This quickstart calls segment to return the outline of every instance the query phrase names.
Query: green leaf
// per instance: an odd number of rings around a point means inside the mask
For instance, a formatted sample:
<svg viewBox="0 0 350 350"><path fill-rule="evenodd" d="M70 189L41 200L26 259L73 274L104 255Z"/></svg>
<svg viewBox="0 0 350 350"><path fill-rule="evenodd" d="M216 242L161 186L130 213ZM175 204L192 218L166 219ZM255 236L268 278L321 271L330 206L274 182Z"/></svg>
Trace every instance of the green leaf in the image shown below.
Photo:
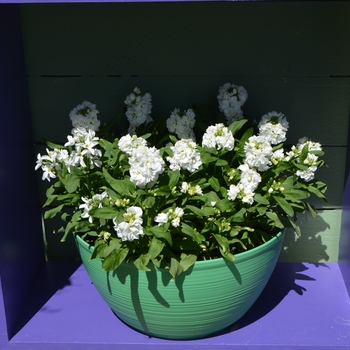
<svg viewBox="0 0 350 350"><path fill-rule="evenodd" d="M72 221L71 219L70 223L69 221L65 227L64 235L63 236L60 241L61 242L65 242L66 239L68 235L71 231L75 229L75 226L80 222L76 221Z"/></svg>
<svg viewBox="0 0 350 350"><path fill-rule="evenodd" d="M172 277L175 278L182 272L183 272L182 266L180 264L175 258L171 258L170 267L169 271Z"/></svg>
<svg viewBox="0 0 350 350"><path fill-rule="evenodd" d="M151 134L153 133L147 133L143 135L140 137L146 140L153 135Z"/></svg>
<svg viewBox="0 0 350 350"><path fill-rule="evenodd" d="M113 271L124 261L128 254L129 250L129 248L124 248L117 251L118 250L113 250L108 256L103 259L102 266L103 270L108 271Z"/></svg>
<svg viewBox="0 0 350 350"><path fill-rule="evenodd" d="M213 234L214 238L215 238L219 245L219 249L222 256L228 260L233 262L235 258L233 254L230 251L230 246L229 242L227 238L218 234Z"/></svg>
<svg viewBox="0 0 350 350"><path fill-rule="evenodd" d="M74 193L77 189L79 186L80 182L80 178L79 176L74 174L71 174L67 176L65 183L66 188L68 193Z"/></svg>
<svg viewBox="0 0 350 350"><path fill-rule="evenodd" d="M210 177L208 181L214 190L214 191L219 192L220 190L220 184L217 178L213 177Z"/></svg>
<svg viewBox="0 0 350 350"><path fill-rule="evenodd" d="M287 189L289 190L285 190L282 192L284 196L287 200L296 201L303 199L309 198L310 196L310 194L306 191L298 189Z"/></svg>
<svg viewBox="0 0 350 350"><path fill-rule="evenodd" d="M151 227L149 230L155 237L159 239L163 239L167 241L171 247L172 245L172 238L169 230L165 230L162 226L153 226L155 227Z"/></svg>
<svg viewBox="0 0 350 350"><path fill-rule="evenodd" d="M151 271L147 266L150 260L147 254L142 254L134 261L134 265L140 270L148 272L149 271Z"/></svg>
<svg viewBox="0 0 350 350"><path fill-rule="evenodd" d="M230 217L230 221L237 222L241 222L245 221L245 215L247 211L245 208L241 208L239 211Z"/></svg>
<svg viewBox="0 0 350 350"><path fill-rule="evenodd" d="M173 144L177 144L175 143L179 140L173 135L169 135L170 140Z"/></svg>
<svg viewBox="0 0 350 350"><path fill-rule="evenodd" d="M307 157L309 152L308 148L308 144L306 142L304 146L303 145L302 151L299 157L299 160L300 164L304 164L304 161Z"/></svg>
<svg viewBox="0 0 350 350"><path fill-rule="evenodd" d="M158 238L154 237L153 238L149 247L149 249L147 255L150 260L155 259L160 254L163 249L165 244L157 239Z"/></svg>
<svg viewBox="0 0 350 350"><path fill-rule="evenodd" d="M216 202L215 207L218 209L222 212L231 212L232 214L234 206L233 202L226 198L223 199Z"/></svg>
<svg viewBox="0 0 350 350"><path fill-rule="evenodd" d="M181 229L182 233L183 233L188 236L192 238L193 240L199 244L204 240L204 237L201 235L190 226L184 223L181 224Z"/></svg>
<svg viewBox="0 0 350 350"><path fill-rule="evenodd" d="M45 139L43 139L45 143L49 148L53 149L57 148L58 149L63 149L64 147L63 145L52 142Z"/></svg>
<svg viewBox="0 0 350 350"><path fill-rule="evenodd" d="M268 211L267 213L266 211L266 216L271 220L273 221L275 226L282 229L283 227L284 229L284 226L281 221L279 217L276 213Z"/></svg>
<svg viewBox="0 0 350 350"><path fill-rule="evenodd" d="M254 198L255 202L256 202L263 205L268 205L271 203L268 200L259 193L256 193L254 196Z"/></svg>
<svg viewBox="0 0 350 350"><path fill-rule="evenodd" d="M278 196L273 196L273 197L278 204L284 211L286 214L292 217L294 216L294 211L290 204L282 197Z"/></svg>
<svg viewBox="0 0 350 350"><path fill-rule="evenodd" d="M312 193L316 195L318 197L326 201L327 203L327 199L325 195L317 188L313 186L308 186L308 190Z"/></svg>
<svg viewBox="0 0 350 350"><path fill-rule="evenodd" d="M226 237L222 236L218 234L213 234L213 235L217 242L220 246L224 254L230 251L229 243Z"/></svg>
<svg viewBox="0 0 350 350"><path fill-rule="evenodd" d="M177 184L179 180L180 176L180 171L178 170L174 171L171 171L169 175L169 187L170 189L174 188Z"/></svg>
<svg viewBox="0 0 350 350"><path fill-rule="evenodd" d="M104 257L104 251L108 246L106 242L102 241L98 241L95 246L90 259L100 258Z"/></svg>
<svg viewBox="0 0 350 350"><path fill-rule="evenodd" d="M64 204L62 204L56 207L46 211L44 215L44 219L47 219L55 217L57 214L61 212L64 206Z"/></svg>
<svg viewBox="0 0 350 350"><path fill-rule="evenodd" d="M228 162L226 160L222 159L218 159L215 164L217 166L224 166L228 165Z"/></svg>
<svg viewBox="0 0 350 350"><path fill-rule="evenodd" d="M208 152L203 148L201 149L204 150L200 152L201 154L201 160L203 164L209 164L209 163L218 161L219 159Z"/></svg>
<svg viewBox="0 0 350 350"><path fill-rule="evenodd" d="M248 120L246 119L240 119L242 120L234 121L228 128L232 133L234 135L246 124Z"/></svg>
<svg viewBox="0 0 350 350"><path fill-rule="evenodd" d="M317 213L314 208L315 207L311 206L307 201L306 203L306 207L307 205L308 210L313 218L316 218L317 214Z"/></svg>
<svg viewBox="0 0 350 350"><path fill-rule="evenodd" d="M118 216L119 212L113 209L107 207L103 207L101 208L95 208L90 210L89 213L92 217L104 219L112 219Z"/></svg>
<svg viewBox="0 0 350 350"><path fill-rule="evenodd" d="M143 202L144 207L147 208L152 208L154 206L155 202L155 198L154 196L150 196L146 198L145 198Z"/></svg>
<svg viewBox="0 0 350 350"><path fill-rule="evenodd" d="M183 271L184 272L194 264L197 260L197 256L193 254L187 254L189 255L182 254L185 255L181 257L180 264Z"/></svg>
<svg viewBox="0 0 350 350"><path fill-rule="evenodd" d="M106 169L103 169L103 174L106 180L111 187L118 193L123 197L125 196L128 197L132 197L136 190L135 184L134 184L126 177L122 180L116 179L111 176L107 171Z"/></svg>
<svg viewBox="0 0 350 350"><path fill-rule="evenodd" d="M197 216L212 216L216 214L216 212L215 208L211 207L207 207L199 208L195 206L190 205L186 205L185 209L187 209L194 213Z"/></svg>

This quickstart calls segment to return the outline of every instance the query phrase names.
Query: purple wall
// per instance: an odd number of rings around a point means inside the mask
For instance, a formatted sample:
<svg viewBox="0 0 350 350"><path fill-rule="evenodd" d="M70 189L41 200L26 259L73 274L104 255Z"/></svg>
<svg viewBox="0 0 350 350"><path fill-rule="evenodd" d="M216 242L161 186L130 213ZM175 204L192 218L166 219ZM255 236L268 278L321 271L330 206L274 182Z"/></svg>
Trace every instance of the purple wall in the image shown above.
<svg viewBox="0 0 350 350"><path fill-rule="evenodd" d="M13 330L18 316L21 311L41 267L44 261L44 252L41 233L40 206L38 197L37 180L34 171L35 158L26 77L20 18L19 5L0 5L0 41L1 45L0 64L0 116L1 120L0 153L0 185L1 201L0 220L1 224L0 239L0 272L6 322L9 335Z"/></svg>

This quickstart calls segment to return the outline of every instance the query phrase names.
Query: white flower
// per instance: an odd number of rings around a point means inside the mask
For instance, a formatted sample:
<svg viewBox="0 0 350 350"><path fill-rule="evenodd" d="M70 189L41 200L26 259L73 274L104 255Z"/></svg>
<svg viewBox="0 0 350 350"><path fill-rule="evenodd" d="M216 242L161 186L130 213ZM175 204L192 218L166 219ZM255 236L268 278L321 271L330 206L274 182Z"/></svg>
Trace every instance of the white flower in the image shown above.
<svg viewBox="0 0 350 350"><path fill-rule="evenodd" d="M193 185L186 183L188 182L183 182L181 188L180 192L185 194L187 193L192 196L196 194L199 195L203 195L203 193L201 187L198 185Z"/></svg>
<svg viewBox="0 0 350 350"><path fill-rule="evenodd" d="M179 109L176 107L167 120L166 123L168 130L172 133L176 133L179 139L188 139L195 140L195 136L193 130L195 123L195 112L191 109L186 110L182 114Z"/></svg>
<svg viewBox="0 0 350 350"><path fill-rule="evenodd" d="M158 226L162 226L161 225L166 223L168 222L169 214L170 213L159 213L154 219L154 221L158 223Z"/></svg>
<svg viewBox="0 0 350 350"><path fill-rule="evenodd" d="M100 125L100 121L98 120L97 115L100 112L96 109L96 105L91 103L85 100L84 102L76 107L71 111L69 115L72 122L74 128L79 128L89 129L97 131Z"/></svg>
<svg viewBox="0 0 350 350"><path fill-rule="evenodd" d="M306 137L302 137L304 138L300 138L297 145L297 148L300 152L306 144L307 144L309 152L310 151L321 151L322 149L321 144L317 142L313 142Z"/></svg>
<svg viewBox="0 0 350 350"><path fill-rule="evenodd" d="M262 136L251 136L248 140L244 146L244 150L246 154L245 163L247 163L251 168L255 168L259 171L265 171L269 168L271 164L270 159L273 153L272 147L268 141Z"/></svg>
<svg viewBox="0 0 350 350"><path fill-rule="evenodd" d="M276 165L277 164L281 161L289 161L290 159L291 158L289 152L286 156L283 149L284 148L281 148L273 152L271 159L270 159L272 163Z"/></svg>
<svg viewBox="0 0 350 350"><path fill-rule="evenodd" d="M315 173L315 172L317 169L317 167L315 166L311 166L305 171L297 170L296 175L303 179L307 182L308 182L314 179Z"/></svg>
<svg viewBox="0 0 350 350"><path fill-rule="evenodd" d="M273 111L266 114L262 117L260 122L258 126L260 135L264 136L271 144L278 144L286 140L286 133L288 129L289 125L284 115L284 114Z"/></svg>
<svg viewBox="0 0 350 350"><path fill-rule="evenodd" d="M140 235L144 234L142 225L143 221L142 216L143 212L141 208L136 206L128 208L126 212L123 216L124 221L117 223L115 217L113 220L114 225L114 229L116 232L118 237L123 241L132 241L139 238Z"/></svg>
<svg viewBox="0 0 350 350"><path fill-rule="evenodd" d="M236 120L239 120L243 118L243 113L241 107L247 99L248 95L246 90L241 86L237 86L233 84L227 83L219 88L219 93L217 97L219 105L219 111L223 112L229 124Z"/></svg>
<svg viewBox="0 0 350 350"><path fill-rule="evenodd" d="M249 168L248 164L243 164L238 167L238 169L242 171L241 175L240 184L242 184L245 188L249 188L253 192L258 186L261 181L261 176L256 170Z"/></svg>
<svg viewBox="0 0 350 350"><path fill-rule="evenodd" d="M43 155L42 157L40 153L38 154L37 155L37 159L36 163L35 170L40 169L38 168L42 167L48 163L50 163L51 164L52 162L49 156L47 155ZM48 150L47 151L48 153Z"/></svg>
<svg viewBox="0 0 350 350"><path fill-rule="evenodd" d="M42 180L48 180L50 183L50 178L56 178L56 175L54 169L54 165L52 164L50 165L46 165L42 166L43 175L42 176Z"/></svg>
<svg viewBox="0 0 350 350"><path fill-rule="evenodd" d="M231 185L228 191L228 199L232 201L233 201L237 198L238 198L244 203L251 204L249 205L253 204L254 200L254 194L253 190L249 187L244 186L241 182L237 185Z"/></svg>
<svg viewBox="0 0 350 350"><path fill-rule="evenodd" d="M159 176L164 170L164 161L160 155L159 151L154 147L141 146L134 149L129 159L130 169L130 180L138 186L138 187L143 188L147 186L152 187L157 180Z"/></svg>
<svg viewBox="0 0 350 350"><path fill-rule="evenodd" d="M139 147L144 147L147 145L147 141L143 138L135 136L137 135L130 136L132 135L128 134L119 139L118 144L118 146L121 150L129 155L132 155L135 149Z"/></svg>
<svg viewBox="0 0 350 350"><path fill-rule="evenodd" d="M176 207L174 211L172 210L168 211L170 212L169 217L171 221L172 226L175 227L179 227L180 225L180 218L183 216L184 212L182 208L178 207Z"/></svg>
<svg viewBox="0 0 350 350"><path fill-rule="evenodd" d="M153 120L151 116L152 105L151 101L152 99L151 95L148 93L141 95L141 92L139 88L135 87L132 93L126 97L124 102L127 106L126 116L130 124L129 133L134 133L137 127L145 123L149 123Z"/></svg>
<svg viewBox="0 0 350 350"><path fill-rule="evenodd" d="M230 130L221 123L220 123L213 126L209 126L203 136L202 145L220 150L222 149L230 151L234 148L234 138Z"/></svg>
<svg viewBox="0 0 350 350"><path fill-rule="evenodd" d="M87 218L90 223L94 222L92 217L89 213L90 210L94 208L102 208L102 201L103 199L108 197L107 191L106 193L105 191L100 194L96 194L91 198L87 198L83 197L81 198L83 202L84 203L79 206L80 209L84 209L83 213L81 214L81 218Z"/></svg>
<svg viewBox="0 0 350 350"><path fill-rule="evenodd" d="M200 157L200 153L198 152L196 143L189 139L183 139L178 141L177 141L175 145L171 147L173 153L173 157L167 157L167 159L170 163L170 170L176 170L185 169L191 172L193 172L201 166L202 162Z"/></svg>

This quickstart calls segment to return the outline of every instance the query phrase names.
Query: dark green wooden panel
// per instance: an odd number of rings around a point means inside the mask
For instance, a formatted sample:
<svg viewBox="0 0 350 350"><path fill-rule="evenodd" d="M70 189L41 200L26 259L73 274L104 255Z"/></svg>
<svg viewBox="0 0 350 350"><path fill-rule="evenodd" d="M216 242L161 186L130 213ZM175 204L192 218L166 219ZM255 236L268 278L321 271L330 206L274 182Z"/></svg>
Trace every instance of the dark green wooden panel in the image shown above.
<svg viewBox="0 0 350 350"><path fill-rule="evenodd" d="M280 78L255 77L214 76L200 77L166 77L132 77L110 78L105 77L85 78L47 78L31 77L27 80L29 84L34 128L34 139L38 142L43 138L60 140L64 141L71 128L68 115L70 110L86 99L98 105L100 119L106 121L123 109L125 97L136 86L140 87L143 92L151 92L153 99L153 117L169 116L171 111L176 107L186 109L191 107L193 102L207 103L217 107L217 95L218 87L224 83L229 82L242 85L247 89L249 97L243 108L244 112L252 119L259 119L264 114L273 110L285 113L290 123L290 129L288 135L288 142L295 143L301 136L307 136L320 142L325 145L340 146L347 146L347 136L350 88L350 78L337 79L333 78L289 78L285 81Z"/></svg>
<svg viewBox="0 0 350 350"><path fill-rule="evenodd" d="M350 46L347 41L350 36L350 2L316 2L250 3L219 2L205 3L69 4L21 5L21 10L29 89L35 141L39 143L44 138L64 142L71 127L68 115L70 110L85 99L97 104L101 119L105 121L122 109L125 96L136 86L153 94L153 116L167 116L174 107L190 108L193 101L216 105L217 88L227 81L245 86L250 96L243 110L252 118L259 118L268 111L275 110L285 113L291 125L288 140L294 144L300 136L309 136L325 145L327 168L321 170L320 177L329 184L328 196L331 207L340 207L344 180L350 97ZM327 210L315 221L302 222L307 230L305 239L312 243L299 252L300 243L294 243L283 259L320 261L323 250L333 261L337 259L337 244L340 230L340 209L333 211ZM46 223L49 256L54 259L74 257L74 247L62 249L58 244L58 237L51 234L56 223ZM322 240L313 253L308 252L313 241L317 243L322 232ZM41 183L41 195L42 201L45 187ZM323 203L314 200L315 206L322 207ZM42 152L44 147L38 144L37 150Z"/></svg>
<svg viewBox="0 0 350 350"><path fill-rule="evenodd" d="M64 143L72 127L68 115L70 110L85 99L97 104L101 120L107 121L123 109L123 102L127 94L131 92L134 86L139 86L145 92L151 92L153 97L153 117L168 116L175 107L190 108L193 102L209 103L215 106L218 86L227 81L242 84L248 89L249 97L243 109L251 119L258 119L265 113L275 110L285 113L290 123L288 138L289 143L296 143L300 137L307 136L322 143L325 147L326 154L325 159L329 167L320 170L321 179L329 184L329 202L331 206L341 206L345 170L349 101L349 79L313 78L290 78L285 82L278 78L266 78L242 77L235 80L226 80L222 77L144 77L132 78L128 77L114 78L28 78L31 100L34 137L38 144L43 138ZM317 200L313 203L319 207L324 206L322 201ZM45 148L39 147L39 152L43 152Z"/></svg>
<svg viewBox="0 0 350 350"><path fill-rule="evenodd" d="M350 36L350 2L328 1L315 3L311 2L255 3L214 2L204 3L178 3L56 4L22 5L22 18L29 75L171 75L178 75L293 76L312 76L349 75L350 47L344 39Z"/></svg>

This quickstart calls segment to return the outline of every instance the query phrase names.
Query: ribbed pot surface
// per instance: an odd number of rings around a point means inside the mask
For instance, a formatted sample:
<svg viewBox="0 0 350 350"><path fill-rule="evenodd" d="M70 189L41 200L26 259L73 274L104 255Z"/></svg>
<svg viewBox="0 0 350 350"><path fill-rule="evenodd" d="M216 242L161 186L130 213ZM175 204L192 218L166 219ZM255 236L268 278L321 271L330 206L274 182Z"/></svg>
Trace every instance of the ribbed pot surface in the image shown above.
<svg viewBox="0 0 350 350"><path fill-rule="evenodd" d="M175 339L192 339L201 338L219 332L233 323L243 316L258 298L268 281L274 269L279 256L284 236L282 232L266 243L256 248L236 255L233 263L229 262L223 258L205 261L199 261L189 270L172 280L169 271L150 266L151 272L140 271L131 263L124 263L114 272L106 272L102 270L100 259L89 260L93 249L77 235L76 238L83 263L93 283L103 298L119 318L133 328L148 335L162 338Z"/></svg>

